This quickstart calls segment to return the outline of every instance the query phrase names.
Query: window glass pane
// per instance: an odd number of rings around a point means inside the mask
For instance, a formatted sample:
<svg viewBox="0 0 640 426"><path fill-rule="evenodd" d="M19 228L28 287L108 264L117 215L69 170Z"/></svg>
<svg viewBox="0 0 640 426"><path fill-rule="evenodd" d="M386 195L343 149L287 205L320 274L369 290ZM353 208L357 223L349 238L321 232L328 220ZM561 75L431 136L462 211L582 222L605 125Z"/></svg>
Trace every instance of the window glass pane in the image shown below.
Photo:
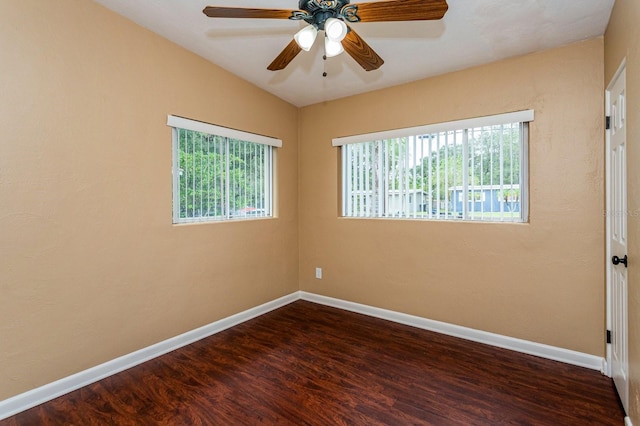
<svg viewBox="0 0 640 426"><path fill-rule="evenodd" d="M272 146L189 130L174 128L174 223L202 222L235 219L249 219L259 217L271 217L272 177Z"/></svg>
<svg viewBox="0 0 640 426"><path fill-rule="evenodd" d="M455 130L368 142L343 145L343 214L347 217L393 217L422 219L521 222L526 220L522 206L523 191L521 185L526 168L522 160L526 144L525 123L512 123Z"/></svg>

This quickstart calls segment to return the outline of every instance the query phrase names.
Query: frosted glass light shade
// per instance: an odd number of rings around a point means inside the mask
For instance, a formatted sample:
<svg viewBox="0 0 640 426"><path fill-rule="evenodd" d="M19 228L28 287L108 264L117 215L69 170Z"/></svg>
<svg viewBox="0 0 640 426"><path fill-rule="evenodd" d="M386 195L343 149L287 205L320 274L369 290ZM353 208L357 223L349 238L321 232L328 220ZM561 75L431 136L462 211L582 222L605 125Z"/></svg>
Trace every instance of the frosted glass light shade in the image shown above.
<svg viewBox="0 0 640 426"><path fill-rule="evenodd" d="M347 33L347 26L342 20L334 18L330 18L326 20L324 27L326 36L332 41L339 42L343 40Z"/></svg>
<svg viewBox="0 0 640 426"><path fill-rule="evenodd" d="M336 56L344 52L343 46L342 46L341 42L337 41L333 41L331 40L327 37L325 37L325 53L326 57L331 57Z"/></svg>
<svg viewBox="0 0 640 426"><path fill-rule="evenodd" d="M308 51L310 50L316 38L318 32L316 28L312 25L308 25L300 30L294 35L294 39L301 49Z"/></svg>

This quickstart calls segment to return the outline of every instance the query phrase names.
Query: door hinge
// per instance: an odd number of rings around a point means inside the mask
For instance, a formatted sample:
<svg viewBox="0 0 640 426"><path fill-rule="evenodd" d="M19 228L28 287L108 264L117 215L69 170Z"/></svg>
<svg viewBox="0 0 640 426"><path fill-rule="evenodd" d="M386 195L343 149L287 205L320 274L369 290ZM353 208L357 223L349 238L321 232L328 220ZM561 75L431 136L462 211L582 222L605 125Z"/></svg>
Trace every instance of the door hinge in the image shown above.
<svg viewBox="0 0 640 426"><path fill-rule="evenodd" d="M611 338L611 332L612 331L608 330L606 332L606 342L607 344L611 344L612 343Z"/></svg>
<svg viewBox="0 0 640 426"><path fill-rule="evenodd" d="M609 130L611 127L611 118L610 116L606 116L605 123L606 130Z"/></svg>

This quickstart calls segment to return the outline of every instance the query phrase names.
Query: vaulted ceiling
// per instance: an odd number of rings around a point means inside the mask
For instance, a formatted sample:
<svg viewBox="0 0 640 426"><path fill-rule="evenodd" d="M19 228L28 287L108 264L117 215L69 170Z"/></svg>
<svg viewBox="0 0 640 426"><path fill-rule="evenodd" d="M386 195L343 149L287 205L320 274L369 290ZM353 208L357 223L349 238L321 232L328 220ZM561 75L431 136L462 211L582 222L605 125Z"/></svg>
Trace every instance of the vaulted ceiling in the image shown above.
<svg viewBox="0 0 640 426"><path fill-rule="evenodd" d="M278 9L298 9L298 0L95 0L95 1L298 107L404 83L510 57L521 55L603 35L615 0L448 0L449 9L444 18L438 21L355 23L350 25L386 61L380 69L366 72L347 53L323 61L322 43L316 42L309 52L302 52L282 71L267 71L267 67L304 24L284 19L207 18L202 12L206 5Z"/></svg>

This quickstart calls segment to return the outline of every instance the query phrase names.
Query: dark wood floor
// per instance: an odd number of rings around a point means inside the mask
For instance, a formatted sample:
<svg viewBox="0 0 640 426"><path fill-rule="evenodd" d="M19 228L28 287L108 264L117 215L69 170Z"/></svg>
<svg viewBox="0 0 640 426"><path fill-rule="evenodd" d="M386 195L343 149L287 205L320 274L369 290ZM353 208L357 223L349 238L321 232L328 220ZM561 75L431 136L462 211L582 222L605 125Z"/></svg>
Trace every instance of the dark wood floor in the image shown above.
<svg viewBox="0 0 640 426"><path fill-rule="evenodd" d="M623 414L611 381L598 372L454 338L299 300L287 306L7 419L1 425L167 425L252 425L259 424L324 425L401 425L410 424L446 425L622 425Z"/></svg>

